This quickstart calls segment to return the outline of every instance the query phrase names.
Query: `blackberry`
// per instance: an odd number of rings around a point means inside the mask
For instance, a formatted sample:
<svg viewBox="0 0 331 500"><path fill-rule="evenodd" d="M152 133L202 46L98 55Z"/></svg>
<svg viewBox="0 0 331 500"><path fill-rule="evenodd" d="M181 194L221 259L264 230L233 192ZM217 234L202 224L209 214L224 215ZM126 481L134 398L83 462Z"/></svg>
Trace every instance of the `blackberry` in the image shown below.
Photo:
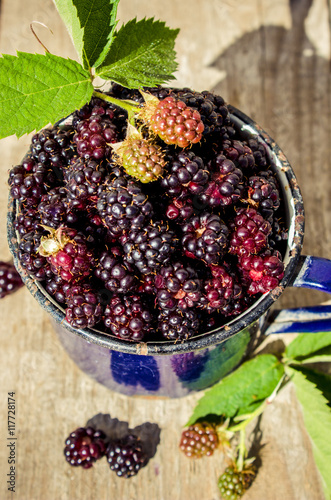
<svg viewBox="0 0 331 500"><path fill-rule="evenodd" d="M204 128L199 112L189 107L182 101L171 96L169 96L159 101L156 99L148 104L145 111L143 107L141 114L143 121L147 121L151 130L163 140L166 144L175 145L184 148L196 143L200 142Z"/></svg>
<svg viewBox="0 0 331 500"><path fill-rule="evenodd" d="M223 309L232 301L241 297L242 295L242 289L233 276L221 265L211 266L212 278L204 281L203 288L203 308L206 309L209 314L218 311L222 312Z"/></svg>
<svg viewBox="0 0 331 500"><path fill-rule="evenodd" d="M77 208L76 209L77 204L72 203L67 198L65 189L62 187L57 187L52 189L47 193L43 195L38 206L38 212L40 216L40 220L41 224L57 229L61 225L71 225L77 223L78 219Z"/></svg>
<svg viewBox="0 0 331 500"><path fill-rule="evenodd" d="M0 299L14 292L24 285L20 276L15 267L12 263L8 262L0 261Z"/></svg>
<svg viewBox="0 0 331 500"><path fill-rule="evenodd" d="M10 193L13 198L20 201L20 203L26 206L36 206L39 202L43 194L56 185L57 185L57 179L52 169L40 163L36 163L28 154L20 165L14 166L10 171L8 181L10 188Z"/></svg>
<svg viewBox="0 0 331 500"><path fill-rule="evenodd" d="M270 162L269 158L267 156L267 151L265 145L258 140L258 138L253 138L248 140L246 144L244 140L244 142L251 150L253 154L255 162L255 164L259 170L263 170L267 167L269 166Z"/></svg>
<svg viewBox="0 0 331 500"><path fill-rule="evenodd" d="M41 241L45 234L45 230L33 230L23 236L20 241L18 251L18 257L22 267L38 281L42 281L51 275L51 267L46 258L40 255L38 251Z"/></svg>
<svg viewBox="0 0 331 500"><path fill-rule="evenodd" d="M197 275L196 271L191 267L180 262L175 262L175 263L161 268L156 275L154 283L155 284L157 301L160 308L167 310L174 310L178 308L185 310L197 306L201 298L201 282Z"/></svg>
<svg viewBox="0 0 331 500"><path fill-rule="evenodd" d="M275 178L271 171L261 171L258 175L252 176L248 179L248 200L261 214L264 218L272 223L274 214L280 205L279 189Z"/></svg>
<svg viewBox="0 0 331 500"><path fill-rule="evenodd" d="M136 290L138 286L138 280L132 267L128 264L123 262L121 257L115 255L107 251L103 251L100 255L94 272L96 277L102 281L107 289L113 292L123 294Z"/></svg>
<svg viewBox="0 0 331 500"><path fill-rule="evenodd" d="M64 175L65 188L70 192L71 196L79 200L95 201L100 187L105 180L107 174L110 169L109 167L109 163L88 159L79 158L69 166Z"/></svg>
<svg viewBox="0 0 331 500"><path fill-rule="evenodd" d="M161 181L161 186L169 196L178 198L182 197L186 197L190 194L199 194L203 192L209 179L209 172L205 167L202 159L191 151L172 155L168 154L166 157L168 164L168 171Z"/></svg>
<svg viewBox="0 0 331 500"><path fill-rule="evenodd" d="M91 427L81 427L72 432L65 441L64 454L68 463L73 466L81 466L85 469L91 468L94 462L104 456L106 451L106 437L102 430L96 430Z"/></svg>
<svg viewBox="0 0 331 500"><path fill-rule="evenodd" d="M242 273L247 289L247 294L254 295L260 293L265 293L272 290L277 287L284 274L284 265L281 259L280 252L268 250L259 255L252 255L241 257L239 260L238 266Z"/></svg>
<svg viewBox="0 0 331 500"><path fill-rule="evenodd" d="M199 327L199 317L195 310L191 309L185 310L178 308L172 311L164 310L166 311L161 311L158 317L158 329L162 336L168 340L181 341L186 340L197 334Z"/></svg>
<svg viewBox="0 0 331 500"><path fill-rule="evenodd" d="M180 443L179 447L188 458L200 458L204 456L210 456L213 454L219 443L218 436L214 426L213 426L207 422L199 422L190 426L182 432Z"/></svg>
<svg viewBox="0 0 331 500"><path fill-rule="evenodd" d="M141 229L133 229L119 239L123 246L125 257L125 261L133 265L144 275L152 274L163 265L166 265L170 260L178 245L178 239L175 234L166 223L158 221L148 223Z"/></svg>
<svg viewBox="0 0 331 500"><path fill-rule="evenodd" d="M235 205L242 196L243 190L243 176L242 172L231 160L220 154L215 159L210 167L213 172L211 175L211 179L200 196L202 202L212 207Z"/></svg>
<svg viewBox="0 0 331 500"><path fill-rule="evenodd" d="M146 220L149 221L153 213L153 208L147 197L136 182L128 180L124 177L117 177L110 185L106 185L99 195L97 206L99 213L111 236L116 239L118 238L126 231L130 228L139 228L143 226Z"/></svg>
<svg viewBox="0 0 331 500"><path fill-rule="evenodd" d="M14 227L18 234L20 239L26 234L32 231L38 231L41 220L40 219L40 215L36 207L27 207L21 206L15 216L14 223Z"/></svg>
<svg viewBox="0 0 331 500"><path fill-rule="evenodd" d="M108 446L106 452L107 460L111 469L120 477L128 478L136 475L139 471L147 462L147 457L143 450L143 448L140 439L136 436L132 434L128 434L121 439L111 441Z"/></svg>
<svg viewBox="0 0 331 500"><path fill-rule="evenodd" d="M250 469L241 471L236 470L233 466L229 466L231 467L227 467L223 474L219 477L218 482L218 486L223 499L226 500L237 500L243 496L246 491L251 485L255 477L256 473L255 469L252 466Z"/></svg>
<svg viewBox="0 0 331 500"><path fill-rule="evenodd" d="M153 316L151 312L139 295L128 295L120 296L115 294L105 307L104 314L104 323L107 329L109 329L112 334L124 340L128 340L141 341L144 337L149 335L153 330Z"/></svg>
<svg viewBox="0 0 331 500"><path fill-rule="evenodd" d="M97 324L102 318L102 307L99 300L98 293L93 289L91 285L87 283L82 283L84 284L74 285L69 287L65 290L66 296L66 307L65 311L66 315L66 321L72 326L76 328L90 328Z"/></svg>
<svg viewBox="0 0 331 500"><path fill-rule="evenodd" d="M77 149L78 155L86 159L92 159L99 160L105 158L111 158L112 150L110 145L118 142L120 135L118 130L112 119L115 113L109 109L108 115L105 111L103 107L95 107L90 117L87 118L75 123L76 132L73 139Z"/></svg>
<svg viewBox="0 0 331 500"><path fill-rule="evenodd" d="M155 143L150 140L143 138L135 128L131 135L130 135L122 142L114 146L114 149L120 164L128 174L143 183L148 183L156 180L161 177L164 171L165 165L164 155L162 149Z"/></svg>
<svg viewBox="0 0 331 500"><path fill-rule="evenodd" d="M188 219L194 215L194 209L191 198L186 198L183 200L177 199L179 198L174 198L167 206L165 212L167 218L176 222L182 222Z"/></svg>
<svg viewBox="0 0 331 500"><path fill-rule="evenodd" d="M255 158L253 152L249 146L245 142L238 140L231 140L227 139L222 141L222 152L225 157L230 160L240 169L246 171L250 169L254 169L255 165Z"/></svg>
<svg viewBox="0 0 331 500"><path fill-rule="evenodd" d="M41 256L46 257L51 266L53 273L59 275L65 280L71 282L76 282L81 280L91 274L91 269L94 265L94 257L92 251L88 248L86 238L74 229L62 226L57 229L47 228L51 235L42 237L38 251Z"/></svg>
<svg viewBox="0 0 331 500"><path fill-rule="evenodd" d="M42 130L33 136L31 142L30 153L36 162L49 166L55 167L59 173L67 166L71 159L76 154L72 143L73 129L62 129L58 127L53 128L47 128Z"/></svg>
<svg viewBox="0 0 331 500"><path fill-rule="evenodd" d="M65 303L66 299L66 292L70 286L70 284L60 276L52 273L51 276L47 277L45 283L45 289L57 302L61 303Z"/></svg>
<svg viewBox="0 0 331 500"><path fill-rule="evenodd" d="M213 214L209 212L202 212L201 214L193 216L189 219L181 227L184 235L182 238L182 245L186 256L189 257L199 259L209 265L213 264L217 264L224 254L228 245L228 239L229 231L227 227L217 214Z"/></svg>
<svg viewBox="0 0 331 500"><path fill-rule="evenodd" d="M246 256L252 254L256 254L266 247L268 242L268 237L271 232L271 224L263 218L262 215L252 208L238 208L236 216L230 225L232 232L230 236L230 243L229 252L237 255L240 257Z"/></svg>

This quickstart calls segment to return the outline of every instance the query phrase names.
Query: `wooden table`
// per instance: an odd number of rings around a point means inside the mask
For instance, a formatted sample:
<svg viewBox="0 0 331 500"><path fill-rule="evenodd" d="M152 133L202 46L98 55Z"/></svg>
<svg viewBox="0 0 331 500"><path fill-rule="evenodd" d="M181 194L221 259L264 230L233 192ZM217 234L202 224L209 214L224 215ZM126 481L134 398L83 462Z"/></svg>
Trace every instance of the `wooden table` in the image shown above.
<svg viewBox="0 0 331 500"><path fill-rule="evenodd" d="M225 467L224 456L220 450L212 457L192 462L177 450L182 429L199 397L195 395L177 400L158 400L129 398L109 391L82 373L64 352L45 314L25 288L13 295L1 300L0 401L1 428L0 441L0 499L39 500L134 500L215 500L219 498L216 480ZM172 27L181 29L177 44L179 68L176 86L191 86L197 90L214 89L229 102L253 117L279 144L286 153L295 171L304 197L306 212L306 233L303 253L331 258L331 193L330 170L331 126L330 33L328 4L327 0L207 0L167 0L122 0L119 10L120 20L156 16ZM246 500L323 500L319 476L313 461L310 442L303 427L302 418L292 387L288 386L264 414L259 424L262 466L255 482L245 496ZM125 481L109 471L106 461L87 471L71 468L63 458L63 441L71 431L99 412L127 421L133 427L147 421L157 423L161 429L160 442L153 460L135 477ZM52 36L45 28L34 26L51 53L76 58L68 37L51 0L1 0L1 52L14 54L15 50L43 52L28 28L31 21L44 22L53 32ZM0 226L1 231L0 254L2 261L10 258L6 240L7 175L9 168L20 161L29 143L28 136L18 140L11 137L0 142L1 154ZM17 455L16 493L7 492L8 454L7 439L7 393L15 390L16 405ZM316 292L287 289L279 302L284 308L316 304L326 300L326 295Z"/></svg>

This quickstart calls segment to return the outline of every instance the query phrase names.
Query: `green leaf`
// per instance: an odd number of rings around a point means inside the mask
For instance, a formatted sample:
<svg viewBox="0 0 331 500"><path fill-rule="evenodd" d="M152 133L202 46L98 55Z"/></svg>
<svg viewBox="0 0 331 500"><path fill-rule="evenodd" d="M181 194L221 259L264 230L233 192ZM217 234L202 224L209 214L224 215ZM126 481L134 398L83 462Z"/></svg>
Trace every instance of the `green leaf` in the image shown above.
<svg viewBox="0 0 331 500"><path fill-rule="evenodd" d="M307 380L305 376L302 372L287 366L287 372L291 377L294 384L297 397L302 407L305 426L312 441L312 447L316 464L321 474L326 497L330 499L331 493L331 477L330 473L331 467L331 412L326 400L322 394L311 381Z"/></svg>
<svg viewBox="0 0 331 500"><path fill-rule="evenodd" d="M317 370L310 368L300 365L302 366L295 366L295 369L300 372L311 382L320 390L328 402L328 406L331 406L331 375L327 373L321 372Z"/></svg>
<svg viewBox="0 0 331 500"><path fill-rule="evenodd" d="M56 6L62 18L66 25L81 60L85 68L98 67L103 61L106 56L112 41L116 23L117 7L120 0L54 0Z"/></svg>
<svg viewBox="0 0 331 500"><path fill-rule="evenodd" d="M104 79L108 79L116 82L128 88L139 88L145 86L152 86L165 83L167 81L175 78L172 74L177 68L174 49L175 39L179 31L170 29L162 21L155 21L152 19L144 19L138 22L134 19L123 25L116 34L107 56L103 63L97 70L97 75Z"/></svg>
<svg viewBox="0 0 331 500"><path fill-rule="evenodd" d="M260 355L244 363L235 371L223 379L206 392L204 396L200 399L187 425L191 425L197 420L210 414L223 415L226 417L233 417L238 414L248 414L255 410L265 399L271 395L284 374L284 367L274 355L268 354Z"/></svg>
<svg viewBox="0 0 331 500"><path fill-rule="evenodd" d="M331 347L331 332L321 332L317 333L306 333L298 335L287 347L285 351L285 355L289 358L294 359L304 359L310 356L320 350L327 347Z"/></svg>
<svg viewBox="0 0 331 500"><path fill-rule="evenodd" d="M24 134L40 129L49 123L54 123L82 106L91 99L93 88L90 78L89 72L83 69L81 65L75 61L48 54L43 55L18 52L17 56L3 55L0 59L0 116L5 117L10 117L10 120L2 119L0 123L0 138L15 134L20 137Z"/></svg>

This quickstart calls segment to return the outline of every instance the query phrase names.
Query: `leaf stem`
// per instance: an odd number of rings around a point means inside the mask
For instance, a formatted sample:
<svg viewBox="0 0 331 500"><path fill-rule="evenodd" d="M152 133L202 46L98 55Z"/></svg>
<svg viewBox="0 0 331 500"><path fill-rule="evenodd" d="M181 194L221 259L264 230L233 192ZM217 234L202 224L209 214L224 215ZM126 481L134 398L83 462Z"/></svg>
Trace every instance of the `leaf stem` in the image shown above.
<svg viewBox="0 0 331 500"><path fill-rule="evenodd" d="M93 96L100 98L115 105L120 107L128 112L130 123L134 116L140 109L140 105L137 104L131 101L126 100L122 100L115 98L103 93L97 91L93 91Z"/></svg>
<svg viewBox="0 0 331 500"><path fill-rule="evenodd" d="M245 442L245 426L244 428L240 430L240 440L238 448L238 455L237 466L239 471L242 471L244 467L244 463L247 451L246 449Z"/></svg>

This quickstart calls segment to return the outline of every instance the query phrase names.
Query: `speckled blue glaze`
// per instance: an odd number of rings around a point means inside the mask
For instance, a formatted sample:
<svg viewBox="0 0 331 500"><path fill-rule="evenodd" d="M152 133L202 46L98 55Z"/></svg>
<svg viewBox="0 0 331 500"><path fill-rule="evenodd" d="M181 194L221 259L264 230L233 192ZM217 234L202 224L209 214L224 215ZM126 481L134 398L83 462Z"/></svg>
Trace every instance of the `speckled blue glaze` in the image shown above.
<svg viewBox="0 0 331 500"><path fill-rule="evenodd" d="M234 123L246 137L257 136L259 141L266 147L275 164L274 169L281 187L286 209L286 221L288 232L288 241L284 259L285 268L284 277L276 289L263 295L246 311L226 324L211 331L197 335L183 343L168 341L134 343L120 340L103 332L92 329L73 329L65 320L64 310L49 296L42 286L27 274L18 261L17 254L18 243L13 224L16 207L13 201L9 199L8 222L8 240L15 264L26 286L39 303L50 315L55 330L64 348L80 369L110 389L130 396L179 397L208 388L221 379L242 362L264 326L268 311L287 286L307 286L330 292L330 278L331 262L324 259L300 256L304 231L304 211L302 199L295 176L285 156L274 141L256 124L241 112L231 107L231 112Z"/></svg>

